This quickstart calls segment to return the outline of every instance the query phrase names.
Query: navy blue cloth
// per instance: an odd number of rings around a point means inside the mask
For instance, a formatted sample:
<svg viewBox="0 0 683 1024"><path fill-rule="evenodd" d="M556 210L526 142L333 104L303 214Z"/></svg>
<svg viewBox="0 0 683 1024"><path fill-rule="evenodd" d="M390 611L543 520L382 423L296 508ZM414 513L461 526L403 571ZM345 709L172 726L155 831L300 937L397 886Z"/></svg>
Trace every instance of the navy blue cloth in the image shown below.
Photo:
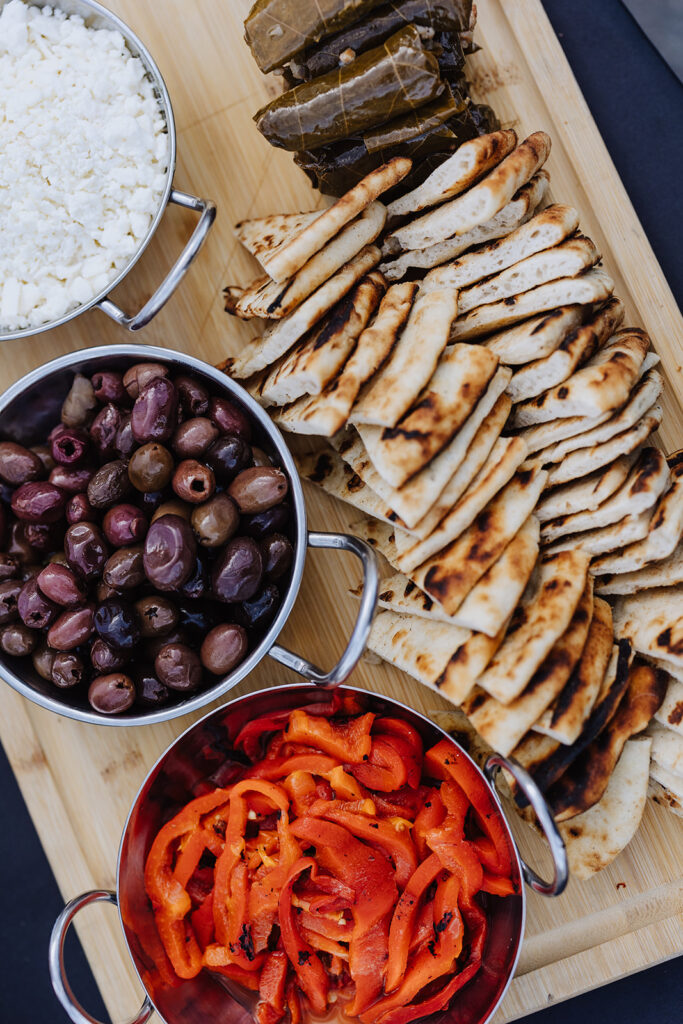
<svg viewBox="0 0 683 1024"><path fill-rule="evenodd" d="M680 257L680 190L683 161L683 88L618 0L544 0L544 5L659 260L679 303L683 294L683 264ZM0 901L2 984L0 995L0 1024L57 1024L67 1020L51 991L47 970L47 945L51 926L63 903L5 757L0 750L0 785L3 826L0 830ZM575 1024L576 1020L654 1024L678 1024L681 1019L680 988L681 960L670 962L534 1015L532 1024ZM72 938L66 955L73 989L90 1012L106 1020L105 1012L80 947ZM109 913L106 907L98 907L90 913ZM112 864L117 851L111 850Z"/></svg>

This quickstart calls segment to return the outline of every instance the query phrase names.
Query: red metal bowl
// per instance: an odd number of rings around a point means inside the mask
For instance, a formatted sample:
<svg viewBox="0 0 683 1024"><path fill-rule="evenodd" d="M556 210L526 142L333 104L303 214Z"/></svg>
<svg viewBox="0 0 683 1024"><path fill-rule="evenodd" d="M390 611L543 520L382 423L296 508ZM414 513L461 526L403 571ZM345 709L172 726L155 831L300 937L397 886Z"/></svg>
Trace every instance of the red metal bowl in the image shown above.
<svg viewBox="0 0 683 1024"><path fill-rule="evenodd" d="M150 771L135 800L125 825L117 865L117 892L97 891L86 893L69 902L55 924L50 945L50 972L55 991L74 1024L98 1024L77 1003L64 974L63 949L66 932L78 909L99 899L117 904L130 956L147 995L141 1009L128 1024L144 1024L155 1010L166 1024L249 1024L253 1021L254 996L205 970L195 978L172 987L164 983L150 957L144 952L145 936L156 934L153 912L143 882L145 859L160 827L194 796L199 782L220 783L233 757L232 742L243 726L266 709L270 712L309 705L320 700L320 689L300 683L256 692L222 706L189 728L165 752ZM484 1024L496 1010L514 974L524 933L525 897L522 879L548 896L559 894L567 882L567 864L563 845L541 795L522 768L497 756L491 757L483 773L477 768L481 787L494 797L513 852L513 876L520 894L503 898L487 897L490 927L483 959L484 967L454 998L452 1006L430 1019L445 1024ZM555 862L555 879L544 884L519 856L491 779L503 764L516 775L547 830ZM368 711L405 719L420 732L426 748L450 736L418 713L395 700L353 688L340 687L338 693L353 693Z"/></svg>

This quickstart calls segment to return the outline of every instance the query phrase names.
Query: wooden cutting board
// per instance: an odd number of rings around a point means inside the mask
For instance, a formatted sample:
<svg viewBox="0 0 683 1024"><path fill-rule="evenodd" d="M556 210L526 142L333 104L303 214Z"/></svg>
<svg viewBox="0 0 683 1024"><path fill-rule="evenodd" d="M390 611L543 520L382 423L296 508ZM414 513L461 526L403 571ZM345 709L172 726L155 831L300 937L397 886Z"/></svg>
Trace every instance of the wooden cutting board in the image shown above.
<svg viewBox="0 0 683 1024"><path fill-rule="evenodd" d="M176 295L139 340L189 352L214 362L236 351L251 331L222 312L221 291L226 283L245 283L254 273L253 261L240 250L230 227L239 218L314 207L316 197L288 154L270 148L250 120L256 109L280 87L260 75L241 36L248 0L168 0L155 4L110 0L110 5L145 41L162 70L174 105L178 134L177 187L217 201L219 216L205 248ZM553 196L580 209L582 229L596 240L627 309L627 323L643 325L652 336L668 380L661 439L667 452L679 447L683 436L683 321L538 0L479 0L477 39L484 49L470 63L477 96L488 99L504 121L522 134L544 128L554 139L550 166ZM564 895L553 902L529 893L527 932L518 974L495 1020L500 1024L683 952L683 824L668 812L651 804L635 840L611 867L585 884L572 881ZM114 887L117 850L126 813L148 769L173 738L191 723L190 717L152 727L121 730L79 724L42 710L3 688L0 735L65 900L89 888ZM321 664L331 664L349 635L355 607L345 590L357 582L351 558L317 551L309 556L301 593L281 640ZM113 1020L131 1015L141 997L114 912L99 906L81 915L80 934ZM58 354L89 345L131 340L96 310L67 326L31 341L6 343L0 351L2 386ZM119 289L116 297L127 310L137 309L163 277L194 223L190 214L172 208L134 274ZM361 663L349 682L396 697L425 712L447 708L446 702L390 666ZM345 530L355 517L338 503L308 489L311 528ZM233 694L293 680L293 675L267 659ZM540 841L520 823L514 823L525 856L547 871L549 859ZM35 972L47 971L47 949L36 959Z"/></svg>

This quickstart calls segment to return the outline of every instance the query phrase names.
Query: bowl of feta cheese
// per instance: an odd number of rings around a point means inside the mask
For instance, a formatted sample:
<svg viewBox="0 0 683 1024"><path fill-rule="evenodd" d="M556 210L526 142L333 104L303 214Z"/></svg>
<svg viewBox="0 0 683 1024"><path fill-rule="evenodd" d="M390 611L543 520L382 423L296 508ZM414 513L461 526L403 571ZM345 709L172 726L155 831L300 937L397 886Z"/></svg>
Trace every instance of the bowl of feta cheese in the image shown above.
<svg viewBox="0 0 683 1024"><path fill-rule="evenodd" d="M169 94L160 72L146 47L122 21L94 0L60 0L57 7L40 0L0 0L0 301L0 341L26 337L60 325L95 306L132 332L145 326L165 304L201 248L215 218L215 203L173 188L177 137ZM191 236L169 273L141 310L129 314L108 297L136 263L151 240L169 202L195 210L199 218Z"/></svg>

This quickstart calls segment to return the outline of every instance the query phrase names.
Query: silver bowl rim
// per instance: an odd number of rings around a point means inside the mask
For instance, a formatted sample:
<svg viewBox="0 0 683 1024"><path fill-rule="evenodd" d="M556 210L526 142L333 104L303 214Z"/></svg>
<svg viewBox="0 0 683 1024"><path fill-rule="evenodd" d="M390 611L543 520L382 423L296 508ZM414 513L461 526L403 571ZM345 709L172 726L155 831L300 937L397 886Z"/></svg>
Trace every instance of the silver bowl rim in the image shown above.
<svg viewBox="0 0 683 1024"><path fill-rule="evenodd" d="M93 298L71 310L58 319L35 326L15 331L3 332L0 324L0 343L31 337L59 327L94 307L109 295L122 281L137 263L153 237L166 210L173 185L177 152L177 140L174 116L167 86L157 64L148 49L124 21L96 0L75 0L77 5L89 8L91 12L109 23L108 28L119 31L123 37L127 47L141 61L154 88L156 98L165 122L168 139L168 162L165 185L156 213L144 238L122 270ZM61 10L60 0L30 0L31 6L52 7ZM10 0L0 0L1 9Z"/></svg>
<svg viewBox="0 0 683 1024"><path fill-rule="evenodd" d="M0 418L6 408L29 387L39 382L52 373L76 367L79 363L123 357L139 361L175 362L206 376L237 398L257 421L273 444L289 478L294 516L294 560L288 589L275 619L258 645L234 671L180 704L123 717L115 715L108 716L64 704L57 698L39 693L6 665L0 655L0 679L32 702L48 710L72 719L102 726L125 727L153 724L174 719L196 711L222 696L244 679L268 653L288 619L299 592L304 569L307 546L307 521L305 501L298 471L281 432L262 408L241 386L211 364L182 352L155 346L132 343L96 346L65 354L29 372L8 388L0 397Z"/></svg>

